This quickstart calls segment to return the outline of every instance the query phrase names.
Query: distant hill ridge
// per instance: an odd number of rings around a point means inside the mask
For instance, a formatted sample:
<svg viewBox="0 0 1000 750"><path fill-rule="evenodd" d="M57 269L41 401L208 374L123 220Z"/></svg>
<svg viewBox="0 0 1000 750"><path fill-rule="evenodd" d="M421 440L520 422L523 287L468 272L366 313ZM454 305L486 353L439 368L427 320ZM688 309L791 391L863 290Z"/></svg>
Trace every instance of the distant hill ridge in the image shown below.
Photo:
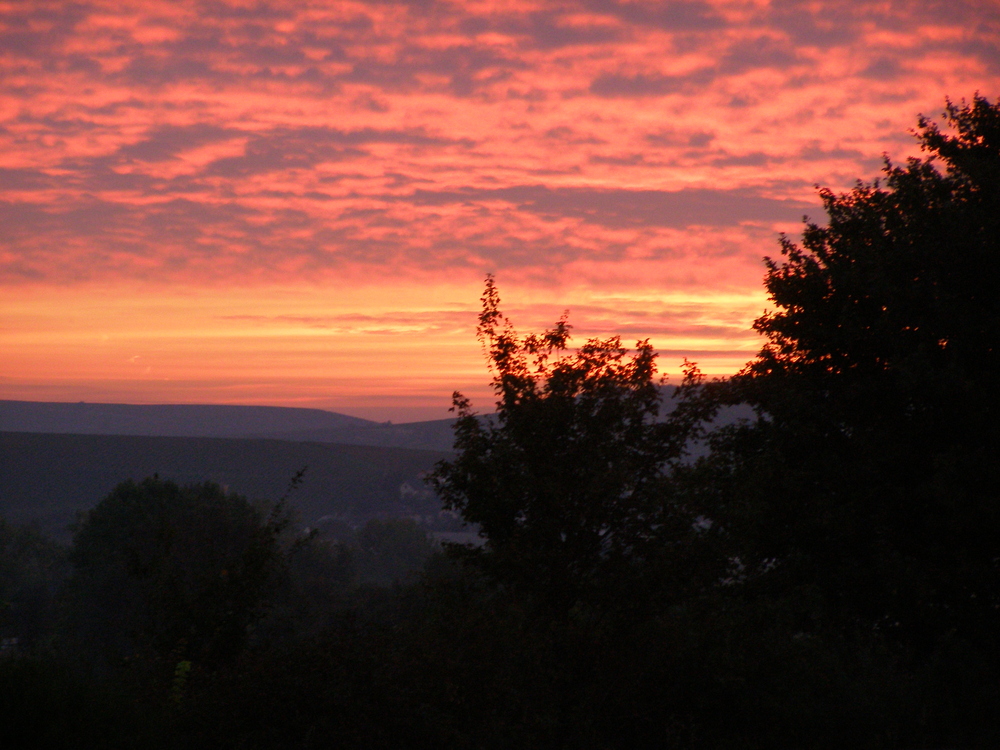
<svg viewBox="0 0 1000 750"><path fill-rule="evenodd" d="M402 448L451 452L454 446L453 419L394 424L377 422L319 409L265 406L219 405L149 405L43 402L0 400L0 431L58 434L270 439L298 442L315 442ZM753 418L753 411L744 406L723 408L713 421L715 425L728 424L740 418ZM663 402L662 416L670 413L676 404L671 387L662 388ZM704 454L704 446L692 444L694 456Z"/></svg>
<svg viewBox="0 0 1000 750"><path fill-rule="evenodd" d="M152 405L44 402L0 400L0 430L10 432L137 435L175 437L245 437L319 430L335 430L352 427L375 426L376 422L320 409L265 406L220 405Z"/></svg>
<svg viewBox="0 0 1000 750"><path fill-rule="evenodd" d="M182 484L213 481L252 498L275 500L285 492L291 479L300 468L308 467L300 487L290 496L301 525L313 526L324 516L350 517L360 521L372 516L434 516L442 508L433 493L426 489L421 475L450 453L388 447L224 438L59 434L0 431L0 517L19 523L37 522L43 530L64 540L77 512L91 508L119 483L129 479L138 481L154 473Z"/></svg>
<svg viewBox="0 0 1000 750"><path fill-rule="evenodd" d="M397 424L376 422L320 409L262 406L218 405L136 405L122 404L43 402L0 400L0 431L56 434L275 439L299 442L319 442L446 451L451 451L453 444L452 419Z"/></svg>

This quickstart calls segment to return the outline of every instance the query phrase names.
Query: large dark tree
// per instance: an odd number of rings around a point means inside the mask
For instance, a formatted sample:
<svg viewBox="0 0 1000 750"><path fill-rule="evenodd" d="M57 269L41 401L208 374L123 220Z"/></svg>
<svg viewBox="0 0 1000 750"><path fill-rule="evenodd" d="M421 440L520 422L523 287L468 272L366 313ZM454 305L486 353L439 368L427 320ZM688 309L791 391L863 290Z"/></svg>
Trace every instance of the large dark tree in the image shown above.
<svg viewBox="0 0 1000 750"><path fill-rule="evenodd" d="M189 660L210 667L234 658L246 645L250 627L262 614L269 588L284 562L279 536L287 523L281 503L270 513L212 483L183 486L154 477L138 483L126 481L86 514L75 534L69 557L75 569L68 590L71 615L87 649L97 657L168 657L173 661Z"/></svg>
<svg viewBox="0 0 1000 750"><path fill-rule="evenodd" d="M782 239L783 260L767 260L766 288L776 308L754 323L768 340L759 356L727 388L729 398L753 403L762 417L756 424L718 433L713 457L720 508L738 542L742 563L785 585L815 587L826 604L803 619L856 618L914 643L932 644L945 633L964 633L978 643L996 627L1000 594L1000 389L1000 107L978 96L970 104L947 105L945 130L921 117L917 137L928 156L897 167L887 162L884 183L861 184L846 194L820 191L829 222L807 225L800 244Z"/></svg>
<svg viewBox="0 0 1000 750"><path fill-rule="evenodd" d="M496 579L540 594L559 609L603 595L644 566L649 570L669 556L671 572L683 566L678 548L692 535L692 516L671 501L666 482L667 464L681 455L687 437L681 425L659 421L660 393L653 350L648 341L640 341L631 352L617 339L591 340L575 351L568 348L570 327L564 318L545 333L519 337L500 310L500 299L492 277L487 278L478 332L494 374L492 385L497 398L495 415L478 418L467 399L455 393L457 459L440 463L431 479L445 504L480 529L486 545L464 551ZM672 573L657 567L657 574L668 578Z"/></svg>

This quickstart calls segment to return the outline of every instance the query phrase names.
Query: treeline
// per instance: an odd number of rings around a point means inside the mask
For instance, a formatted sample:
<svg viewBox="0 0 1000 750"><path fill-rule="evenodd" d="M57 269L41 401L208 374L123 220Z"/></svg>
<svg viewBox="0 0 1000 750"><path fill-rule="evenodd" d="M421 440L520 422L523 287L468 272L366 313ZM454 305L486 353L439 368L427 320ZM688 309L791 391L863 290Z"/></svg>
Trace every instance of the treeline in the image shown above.
<svg viewBox="0 0 1000 750"><path fill-rule="evenodd" d="M860 184L845 195L822 191L828 223L807 225L800 245L783 238L781 259L768 259L765 283L774 307L754 324L766 340L760 355L734 378L709 382L689 363L672 412L662 416L654 352L647 341L627 349L616 337L569 349L569 323L521 337L503 315L496 283L488 277L478 331L493 370L497 409L492 421L477 419L468 400L456 393L456 457L439 463L430 481L445 505L482 532L482 546L449 545L427 557L419 577L358 576L363 544L343 545L292 534L283 501L265 510L210 485L181 488L157 479L122 486L80 521L68 552L25 529L2 528L4 632L24 633L18 654L0 661L0 701L15 745L131 747L600 748L994 748L1000 741L1000 427L1000 107L980 97L947 109L948 132L922 118L917 135L928 156L886 168L884 183ZM383 560L401 550L425 549L403 530L383 533ZM732 405L751 406L756 417L713 429L713 416Z"/></svg>

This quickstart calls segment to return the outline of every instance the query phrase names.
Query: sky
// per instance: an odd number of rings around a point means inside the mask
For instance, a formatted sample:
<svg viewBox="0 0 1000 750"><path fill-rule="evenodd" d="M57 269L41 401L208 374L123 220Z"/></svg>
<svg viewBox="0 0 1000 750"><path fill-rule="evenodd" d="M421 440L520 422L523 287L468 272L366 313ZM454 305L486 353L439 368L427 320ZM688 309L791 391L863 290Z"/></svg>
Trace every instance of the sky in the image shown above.
<svg viewBox="0 0 1000 750"><path fill-rule="evenodd" d="M372 419L400 421L446 417L453 390L462 390L484 411L492 409L488 371L474 330L485 275L495 273L505 312L521 332L541 331L568 309L575 341L618 335L629 345L647 337L659 351L659 368L676 383L685 357L713 376L736 373L761 347L751 322L767 308L762 257L779 255L778 234L798 235L804 217L823 223L817 185L841 192L878 177L884 155L897 162L920 153L912 133L920 113L939 121L946 101L1000 96L1000 3L989 0L934 2L782 1L376 2L155 2L0 2L0 398L55 401L261 404L326 408Z"/></svg>

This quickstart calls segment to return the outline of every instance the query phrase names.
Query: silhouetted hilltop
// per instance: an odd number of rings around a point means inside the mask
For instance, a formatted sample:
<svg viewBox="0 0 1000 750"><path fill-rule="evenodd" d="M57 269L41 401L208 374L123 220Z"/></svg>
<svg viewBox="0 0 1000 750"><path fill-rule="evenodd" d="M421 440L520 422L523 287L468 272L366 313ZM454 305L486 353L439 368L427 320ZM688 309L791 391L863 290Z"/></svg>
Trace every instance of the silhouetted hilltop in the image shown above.
<svg viewBox="0 0 1000 750"><path fill-rule="evenodd" d="M36 402L0 400L0 430L8 432L63 433L86 435L117 435L272 439L290 441L405 448L415 450L452 451L454 419L447 419L395 424L375 422L324 410L281 407L201 405L142 405ZM730 407L722 410L712 424L717 426L754 415L749 407ZM673 386L663 388L662 419L674 409ZM703 446L691 446L695 455L704 453Z"/></svg>
<svg viewBox="0 0 1000 750"><path fill-rule="evenodd" d="M248 497L275 500L284 493L292 476L305 465L308 469L301 485L291 498L302 525L314 525L324 516L335 516L351 523L363 523L367 518L383 516L418 516L431 528L440 505L433 493L426 489L420 476L448 453L396 448L248 439L52 434L0 432L0 516L19 523L37 521L47 532L64 538L77 513L97 504L122 480L140 480L155 473L182 484L214 481Z"/></svg>
<svg viewBox="0 0 1000 750"><path fill-rule="evenodd" d="M282 407L204 405L143 405L39 402L0 400L0 431L18 432L189 437L263 438L299 441L409 448L427 450L452 450L453 438L450 419L398 424L376 422L324 410Z"/></svg>
<svg viewBox="0 0 1000 750"><path fill-rule="evenodd" d="M396 424L384 423L353 424L336 427L284 432L273 432L256 436L287 440L326 442L344 444L395 447L429 450L451 451L453 447L453 419Z"/></svg>
<svg viewBox="0 0 1000 750"><path fill-rule="evenodd" d="M221 405L150 405L41 402L0 400L0 431L16 432L208 437L244 437L274 433L377 425L367 420L318 409L263 406Z"/></svg>

